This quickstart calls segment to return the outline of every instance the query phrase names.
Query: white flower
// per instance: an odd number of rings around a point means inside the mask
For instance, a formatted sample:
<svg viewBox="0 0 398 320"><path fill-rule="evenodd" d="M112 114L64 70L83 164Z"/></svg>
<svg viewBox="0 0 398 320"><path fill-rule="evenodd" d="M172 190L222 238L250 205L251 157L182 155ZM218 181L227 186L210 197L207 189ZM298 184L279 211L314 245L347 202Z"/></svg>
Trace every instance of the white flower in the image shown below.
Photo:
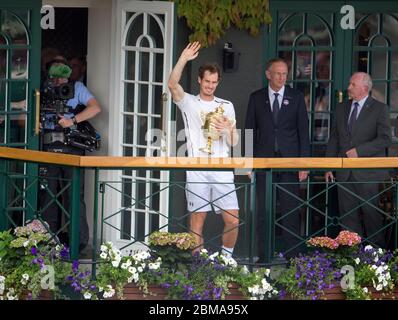
<svg viewBox="0 0 398 320"><path fill-rule="evenodd" d="M121 268L125 270L129 268L127 267L129 267L127 263L122 263L121 266Z"/></svg>
<svg viewBox="0 0 398 320"><path fill-rule="evenodd" d="M160 265L160 263L149 263L149 269L154 270L155 270L159 269Z"/></svg>
<svg viewBox="0 0 398 320"><path fill-rule="evenodd" d="M378 291L381 291L383 288L382 284L378 284L375 289Z"/></svg>
<svg viewBox="0 0 398 320"><path fill-rule="evenodd" d="M112 266L116 268L119 266L120 260L116 260L112 261Z"/></svg>
<svg viewBox="0 0 398 320"><path fill-rule="evenodd" d="M358 258L357 258L354 260L356 264L359 264L360 263L360 259Z"/></svg>
<svg viewBox="0 0 398 320"><path fill-rule="evenodd" d="M249 273L249 270L245 264L242 268L242 273L247 274Z"/></svg>
<svg viewBox="0 0 398 320"><path fill-rule="evenodd" d="M370 245L366 245L368 246L365 246L364 250L366 251L370 251L373 250L373 247Z"/></svg>
<svg viewBox="0 0 398 320"><path fill-rule="evenodd" d="M105 245L101 245L100 249L102 252L106 252L108 249L109 248Z"/></svg>
<svg viewBox="0 0 398 320"><path fill-rule="evenodd" d="M24 242L23 245L25 247L27 247L29 244L29 240L28 240Z"/></svg>
<svg viewBox="0 0 398 320"><path fill-rule="evenodd" d="M142 272L143 270L143 268L141 266L137 268L138 272Z"/></svg>
<svg viewBox="0 0 398 320"><path fill-rule="evenodd" d="M213 253L213 254L209 256L209 260L211 261L215 261L214 260L219 254L219 252L217 252Z"/></svg>
<svg viewBox="0 0 398 320"><path fill-rule="evenodd" d="M0 275L0 283L5 281L5 277Z"/></svg>
<svg viewBox="0 0 398 320"><path fill-rule="evenodd" d="M107 258L107 254L104 252L103 251L100 255L100 256L102 259L106 259Z"/></svg>
<svg viewBox="0 0 398 320"><path fill-rule="evenodd" d="M379 248L378 251L378 252L381 256L383 253L383 249Z"/></svg>
<svg viewBox="0 0 398 320"><path fill-rule="evenodd" d="M270 269L266 269L265 272L265 276L268 277L269 277L270 273Z"/></svg>
<svg viewBox="0 0 398 320"><path fill-rule="evenodd" d="M92 295L91 293L87 292L84 293L84 298L87 299L91 299Z"/></svg>
<svg viewBox="0 0 398 320"><path fill-rule="evenodd" d="M201 253L206 254L208 253L208 250L204 248L202 249L201 249L200 253L203 254Z"/></svg>
<svg viewBox="0 0 398 320"><path fill-rule="evenodd" d="M368 293L368 288L366 287L364 287L363 290L365 293Z"/></svg>
<svg viewBox="0 0 398 320"><path fill-rule="evenodd" d="M29 280L29 275L26 273L25 272L22 276L23 279L28 280Z"/></svg>
<svg viewBox="0 0 398 320"><path fill-rule="evenodd" d="M134 267L130 267L129 266L128 271L133 274L137 272L137 269Z"/></svg>

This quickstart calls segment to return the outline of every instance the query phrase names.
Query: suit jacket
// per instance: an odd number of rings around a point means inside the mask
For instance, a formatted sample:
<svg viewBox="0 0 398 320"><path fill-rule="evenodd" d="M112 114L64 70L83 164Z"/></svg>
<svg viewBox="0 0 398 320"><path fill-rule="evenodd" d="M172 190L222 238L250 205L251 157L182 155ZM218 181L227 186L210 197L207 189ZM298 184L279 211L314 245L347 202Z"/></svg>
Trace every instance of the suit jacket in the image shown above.
<svg viewBox="0 0 398 320"><path fill-rule="evenodd" d="M392 139L388 106L376 100L369 96L365 102L353 127L351 135L348 130L348 122L352 101L339 104L336 106L335 115L330 137L328 143L326 157L347 157L346 152L355 147L359 157L385 157L387 148L391 143ZM373 181L388 178L388 171L362 170L344 170L337 172L336 178L340 181L347 181L348 177L351 172L357 181Z"/></svg>
<svg viewBox="0 0 398 320"><path fill-rule="evenodd" d="M310 149L308 118L303 93L288 86L285 86L284 94L278 115L277 125L274 125L272 111L268 93L268 87L259 90L252 93L250 97L247 111L245 129L253 129L253 149L254 157L274 157L275 147L275 138L282 157L310 157Z"/></svg>

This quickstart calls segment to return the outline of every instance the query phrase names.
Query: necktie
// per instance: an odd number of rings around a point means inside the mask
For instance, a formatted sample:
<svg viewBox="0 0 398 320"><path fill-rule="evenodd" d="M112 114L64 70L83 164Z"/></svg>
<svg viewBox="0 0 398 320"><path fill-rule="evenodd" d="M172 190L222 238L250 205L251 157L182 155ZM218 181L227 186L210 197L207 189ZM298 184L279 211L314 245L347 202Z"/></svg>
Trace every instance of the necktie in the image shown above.
<svg viewBox="0 0 398 320"><path fill-rule="evenodd" d="M277 125L277 121L279 110L279 103L278 98L279 94L278 93L274 93L275 97L272 107L273 119L274 124Z"/></svg>
<svg viewBox="0 0 398 320"><path fill-rule="evenodd" d="M354 108L349 119L348 126L348 130L351 135L353 128L353 127L357 118L358 109L359 105L358 102L355 102L354 104Z"/></svg>

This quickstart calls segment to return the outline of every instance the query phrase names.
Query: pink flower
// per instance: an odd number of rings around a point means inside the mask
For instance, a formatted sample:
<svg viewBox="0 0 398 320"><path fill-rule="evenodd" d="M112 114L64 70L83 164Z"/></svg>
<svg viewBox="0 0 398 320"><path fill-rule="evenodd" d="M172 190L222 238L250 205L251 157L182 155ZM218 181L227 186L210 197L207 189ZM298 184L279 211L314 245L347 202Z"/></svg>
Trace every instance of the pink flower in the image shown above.
<svg viewBox="0 0 398 320"><path fill-rule="evenodd" d="M327 248L333 250L339 247L338 243L335 240L329 237L314 237L307 241L307 245L308 244L315 247Z"/></svg>
<svg viewBox="0 0 398 320"><path fill-rule="evenodd" d="M361 242L361 238L357 233L344 230L345 231L341 231L335 240L339 245L352 246L359 244Z"/></svg>

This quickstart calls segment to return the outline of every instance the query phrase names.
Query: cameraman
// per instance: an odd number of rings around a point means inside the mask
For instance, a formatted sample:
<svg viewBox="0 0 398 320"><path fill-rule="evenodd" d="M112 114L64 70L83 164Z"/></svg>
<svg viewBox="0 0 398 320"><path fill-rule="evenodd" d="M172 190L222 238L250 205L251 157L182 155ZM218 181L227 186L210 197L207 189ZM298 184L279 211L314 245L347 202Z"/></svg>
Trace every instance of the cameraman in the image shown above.
<svg viewBox="0 0 398 320"><path fill-rule="evenodd" d="M65 102L68 111L62 114L56 114L46 113L44 117L56 117L57 121L54 126L46 128L41 124L42 151L63 153L83 156L86 153L84 149L65 144L63 131L67 128L76 127L78 123L92 118L98 114L101 110L98 102L81 81L77 81L73 84L74 90L74 96ZM45 180L46 185L53 195L58 194L72 178L72 169L67 167L53 166L45 166L40 168L40 176L50 178ZM48 65L48 81L46 85L50 91L59 91L60 87L67 83L72 70L67 64L65 58L58 56ZM44 186L39 195L39 201L40 209L45 208L41 213L43 218L49 225L52 232L56 232L61 228L62 218L58 213L58 206ZM88 243L89 231L86 216L86 207L84 201L84 171L81 169L80 186L80 242L79 251L82 251ZM67 188L62 194L62 201L59 201L67 211L70 212L71 206L71 188ZM58 234L61 242L68 242L68 238L62 234ZM85 106L84 110L78 113L73 113L78 106ZM54 179L56 176L60 180ZM51 205L47 206L51 201Z"/></svg>

